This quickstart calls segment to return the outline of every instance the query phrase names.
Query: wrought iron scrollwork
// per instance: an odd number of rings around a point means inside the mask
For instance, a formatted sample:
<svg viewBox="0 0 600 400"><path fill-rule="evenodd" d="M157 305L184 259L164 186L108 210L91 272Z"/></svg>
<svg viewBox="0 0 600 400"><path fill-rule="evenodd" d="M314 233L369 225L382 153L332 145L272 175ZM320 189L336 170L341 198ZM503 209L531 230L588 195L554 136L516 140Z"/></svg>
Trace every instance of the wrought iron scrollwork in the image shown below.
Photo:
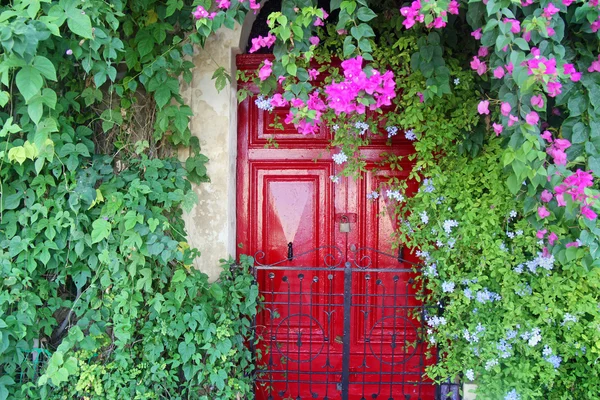
<svg viewBox="0 0 600 400"><path fill-rule="evenodd" d="M259 267L264 267L268 266L270 267L281 266L299 259L310 254L323 252L321 259L324 267L329 268L338 268L344 260L343 257L344 253L338 246L322 246L297 254L294 253L293 248L293 244L289 242L287 249L288 257L272 263L265 262L266 255L265 251L257 251L254 256L255 265ZM303 266L302 268L308 269L313 268L318 268L319 264L314 266Z"/></svg>

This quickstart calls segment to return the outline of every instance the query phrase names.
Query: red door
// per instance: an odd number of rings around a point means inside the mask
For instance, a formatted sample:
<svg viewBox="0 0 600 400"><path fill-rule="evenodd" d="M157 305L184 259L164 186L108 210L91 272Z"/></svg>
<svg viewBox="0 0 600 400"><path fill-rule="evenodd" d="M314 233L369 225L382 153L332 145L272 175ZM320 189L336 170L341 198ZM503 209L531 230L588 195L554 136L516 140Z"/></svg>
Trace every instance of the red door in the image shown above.
<svg viewBox="0 0 600 400"><path fill-rule="evenodd" d="M328 149L332 134L324 127L317 135L303 136L290 125L281 130L271 126L276 120L283 121L288 110L276 109L270 113L257 108L254 95L241 103L238 112L238 154L237 241L241 244L240 253L255 255L257 280L264 303L256 321L259 340L257 348L257 399L434 399L434 387L423 375L425 366L434 361L425 357L430 350L416 338L421 325L415 313L423 312L416 298L414 256L407 252L401 259L389 240L398 223L392 211L398 201L385 195L390 176L405 180L409 170L393 171L373 165L381 153L410 154L413 150L410 142L397 136L389 147L385 137L375 137L370 146L361 150L373 170L357 180L342 177L337 184L330 180L342 170L331 158L340 150ZM255 69L260 60L250 56L239 56L238 68ZM369 199L367 195L373 192L379 193L378 199ZM411 183L408 190L416 190L416 185Z"/></svg>

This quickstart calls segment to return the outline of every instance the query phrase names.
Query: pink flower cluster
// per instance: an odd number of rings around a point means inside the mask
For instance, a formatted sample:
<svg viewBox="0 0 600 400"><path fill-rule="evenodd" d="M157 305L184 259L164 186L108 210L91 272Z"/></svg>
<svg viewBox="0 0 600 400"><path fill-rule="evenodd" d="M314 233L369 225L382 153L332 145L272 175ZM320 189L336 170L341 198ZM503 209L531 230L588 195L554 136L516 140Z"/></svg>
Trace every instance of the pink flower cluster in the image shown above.
<svg viewBox="0 0 600 400"><path fill-rule="evenodd" d="M541 55L540 50L534 47L530 50L533 57L523 62L522 65L527 67L528 73L530 75L534 75L545 87L546 91L550 97L555 97L562 92L562 85L558 78L557 60L554 58L549 59ZM571 81L576 82L581 79L581 72L577 72L573 64L566 63L562 66L563 74L571 79Z"/></svg>
<svg viewBox="0 0 600 400"><path fill-rule="evenodd" d="M298 131L304 135L316 133L323 113L327 107L317 91L315 91L309 95L308 101L306 103L301 99L297 98L293 99L288 103L281 94L275 94L271 100L271 104L275 107L284 107L289 104L292 107L288 113L284 122L287 124L294 123L294 124ZM297 121L295 121L298 110L302 109L306 107L311 110L315 111L315 116L311 121L306 118L301 118Z"/></svg>
<svg viewBox="0 0 600 400"><path fill-rule="evenodd" d="M588 69L588 72L600 72L600 56L599 54L597 60L594 60Z"/></svg>
<svg viewBox="0 0 600 400"><path fill-rule="evenodd" d="M555 164L558 165L566 165L567 161L567 156L565 152L571 145L570 141L566 139L557 139L553 141L551 137L550 138L551 146L547 148L546 152L552 157ZM550 133L546 130L542 135L547 141L547 136L546 132Z"/></svg>
<svg viewBox="0 0 600 400"><path fill-rule="evenodd" d="M212 19L218 14L215 12L209 13L203 6L199 5L198 5L196 9L197 10L194 10L192 14L196 20L199 20L205 18L213 20Z"/></svg>
<svg viewBox="0 0 600 400"><path fill-rule="evenodd" d="M315 23L314 21L314 26L324 26L324 24L323 20L328 18L329 15L322 7L321 10L323 13L323 17L322 19L317 17Z"/></svg>
<svg viewBox="0 0 600 400"><path fill-rule="evenodd" d="M366 95L372 96L375 102L368 107L372 110L377 109L386 105L391 105L391 99L396 96L395 89L395 79L392 71L387 71L383 74L376 70L372 70L370 77L363 71L362 66L363 59L360 55L352 59L346 60L341 64L345 80L338 83L334 82L324 88L327 96L327 105L335 111L338 115L343 112L348 113L356 112L360 114L364 114L366 110L366 106L356 100Z"/></svg>
<svg viewBox="0 0 600 400"><path fill-rule="evenodd" d="M406 18L402 23L406 29L410 29L413 26L418 22L424 22L424 15L420 13L421 8L421 4L420 0L414 0L410 7L402 7L400 10L401 15Z"/></svg>
<svg viewBox="0 0 600 400"><path fill-rule="evenodd" d="M270 47L275 43L276 39L276 38L270 31L266 37L260 36L257 37L252 39L252 45L250 49L248 51L249 53L253 53L259 50L260 48L265 47L269 48Z"/></svg>
<svg viewBox="0 0 600 400"><path fill-rule="evenodd" d="M400 10L401 15L405 17L403 24L407 30L413 27L418 22L423 23L425 16L422 12L422 5L420 0L414 0L409 7L402 7ZM446 11L441 11L440 15L434 15L434 18L432 22L425 27L429 28L444 28L447 24L445 18L449 14L459 15L459 3L455 0L451 0Z"/></svg>
<svg viewBox="0 0 600 400"><path fill-rule="evenodd" d="M567 206L563 196L570 195L573 201L581 203L581 214L588 219L592 220L597 218L597 214L590 207L591 196L585 195L585 189L593 186L593 178L591 172L585 171L578 169L575 173L565 178L562 184L555 187L556 198L558 205L562 207Z"/></svg>

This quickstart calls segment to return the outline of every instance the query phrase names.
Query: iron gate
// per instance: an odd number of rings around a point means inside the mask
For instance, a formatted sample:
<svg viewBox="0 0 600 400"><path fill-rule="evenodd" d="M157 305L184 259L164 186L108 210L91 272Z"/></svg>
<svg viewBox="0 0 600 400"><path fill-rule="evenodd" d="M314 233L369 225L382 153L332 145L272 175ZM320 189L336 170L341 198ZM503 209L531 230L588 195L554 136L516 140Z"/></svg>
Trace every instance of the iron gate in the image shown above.
<svg viewBox="0 0 600 400"><path fill-rule="evenodd" d="M420 266L404 260L401 252L396 256L370 248L352 248L346 256L339 247L325 246L294 256L291 242L288 246L288 258L278 262L261 264L265 258L265 252L256 253L254 271L262 298L256 324L257 345L255 349L258 367L256 378L258 400L302 399L347 400L385 399L390 400L409 400L458 399L458 385L436 385L424 376L424 367L435 362L437 349L428 346L423 339L426 328L424 324L426 309L416 298L426 289L414 280L420 272ZM295 265L307 260L319 260L310 265ZM380 261L373 263L375 256Z"/></svg>

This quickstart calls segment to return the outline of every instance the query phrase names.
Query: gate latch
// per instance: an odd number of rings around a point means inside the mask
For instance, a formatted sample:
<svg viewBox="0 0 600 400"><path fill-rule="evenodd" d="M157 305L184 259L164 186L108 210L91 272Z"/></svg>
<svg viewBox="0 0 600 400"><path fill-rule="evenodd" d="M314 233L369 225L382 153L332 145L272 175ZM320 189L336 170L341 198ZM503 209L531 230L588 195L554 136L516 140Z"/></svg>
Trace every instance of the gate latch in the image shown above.
<svg viewBox="0 0 600 400"><path fill-rule="evenodd" d="M344 215L342 215L340 220L339 231L342 233L349 233L351 230L350 226L350 222L348 216Z"/></svg>

